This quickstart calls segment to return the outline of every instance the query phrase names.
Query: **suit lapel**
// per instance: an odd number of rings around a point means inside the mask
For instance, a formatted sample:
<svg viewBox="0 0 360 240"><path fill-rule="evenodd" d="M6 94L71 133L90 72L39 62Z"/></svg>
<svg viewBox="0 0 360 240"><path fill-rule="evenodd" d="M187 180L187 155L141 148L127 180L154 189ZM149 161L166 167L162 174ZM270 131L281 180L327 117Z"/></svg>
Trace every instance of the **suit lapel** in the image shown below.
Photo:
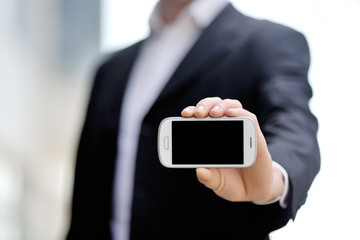
<svg viewBox="0 0 360 240"><path fill-rule="evenodd" d="M240 36L235 35L237 32L233 30L239 23L239 15L243 16L237 12L230 3L209 26L205 30L174 73L158 98L158 101L163 100L175 93L175 92L180 91L187 86L194 83L194 79L190 76L193 76L204 69L208 69L219 61L231 52L233 43L238 41Z"/></svg>

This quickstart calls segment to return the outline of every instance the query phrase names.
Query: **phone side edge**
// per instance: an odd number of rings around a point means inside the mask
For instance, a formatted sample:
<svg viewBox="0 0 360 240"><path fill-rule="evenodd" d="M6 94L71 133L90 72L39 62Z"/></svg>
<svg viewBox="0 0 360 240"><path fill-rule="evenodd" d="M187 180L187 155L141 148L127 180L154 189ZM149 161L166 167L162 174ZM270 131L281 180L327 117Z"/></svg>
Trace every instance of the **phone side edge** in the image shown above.
<svg viewBox="0 0 360 240"><path fill-rule="evenodd" d="M172 166L171 161L172 161L171 157L171 153L172 149L171 148L171 144L170 139L171 141L171 118L165 118L160 122L158 130L158 144L157 142L158 157L160 162L164 167L171 168ZM164 141L166 135L170 136L169 137L169 150L165 150L164 147L165 142ZM165 152L168 151L170 152Z"/></svg>
<svg viewBox="0 0 360 240"><path fill-rule="evenodd" d="M255 164L256 160L257 150L257 139L255 123L251 118L244 118L244 146L244 166L245 168L250 167Z"/></svg>

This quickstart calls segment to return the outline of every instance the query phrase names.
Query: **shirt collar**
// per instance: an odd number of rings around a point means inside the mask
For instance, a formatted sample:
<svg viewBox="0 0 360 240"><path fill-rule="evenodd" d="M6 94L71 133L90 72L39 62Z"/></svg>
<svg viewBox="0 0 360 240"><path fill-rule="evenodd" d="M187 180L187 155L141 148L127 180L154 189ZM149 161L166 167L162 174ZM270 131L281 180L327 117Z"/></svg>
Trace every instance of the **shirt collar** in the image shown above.
<svg viewBox="0 0 360 240"><path fill-rule="evenodd" d="M214 19L224 7L228 4L229 0L194 0L179 13L178 18L185 14L192 18L195 24L200 28L206 28ZM159 11L159 7L157 3L150 17L149 22L150 28L152 33L159 33L163 30L166 25L161 18Z"/></svg>

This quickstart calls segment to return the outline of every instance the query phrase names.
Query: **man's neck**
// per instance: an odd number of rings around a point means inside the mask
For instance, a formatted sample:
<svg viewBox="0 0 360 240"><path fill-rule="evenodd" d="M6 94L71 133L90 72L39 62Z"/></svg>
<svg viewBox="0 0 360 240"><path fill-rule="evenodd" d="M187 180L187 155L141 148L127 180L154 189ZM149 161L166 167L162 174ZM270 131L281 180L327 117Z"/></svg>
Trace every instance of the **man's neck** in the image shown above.
<svg viewBox="0 0 360 240"><path fill-rule="evenodd" d="M161 14L161 16L164 22L168 24L169 23L173 22L181 11L185 6L192 2L192 0L160 0L159 2Z"/></svg>

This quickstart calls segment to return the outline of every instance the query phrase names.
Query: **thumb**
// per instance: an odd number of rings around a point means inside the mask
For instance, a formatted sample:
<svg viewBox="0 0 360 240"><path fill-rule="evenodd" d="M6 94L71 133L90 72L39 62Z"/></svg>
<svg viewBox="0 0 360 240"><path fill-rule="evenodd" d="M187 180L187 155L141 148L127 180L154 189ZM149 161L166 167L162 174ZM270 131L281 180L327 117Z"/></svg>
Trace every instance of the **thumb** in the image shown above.
<svg viewBox="0 0 360 240"><path fill-rule="evenodd" d="M210 168L212 169L204 168L197 168L196 171L197 177L200 183L204 184L207 187L215 191L219 189L221 181L220 173L219 173L218 169Z"/></svg>

